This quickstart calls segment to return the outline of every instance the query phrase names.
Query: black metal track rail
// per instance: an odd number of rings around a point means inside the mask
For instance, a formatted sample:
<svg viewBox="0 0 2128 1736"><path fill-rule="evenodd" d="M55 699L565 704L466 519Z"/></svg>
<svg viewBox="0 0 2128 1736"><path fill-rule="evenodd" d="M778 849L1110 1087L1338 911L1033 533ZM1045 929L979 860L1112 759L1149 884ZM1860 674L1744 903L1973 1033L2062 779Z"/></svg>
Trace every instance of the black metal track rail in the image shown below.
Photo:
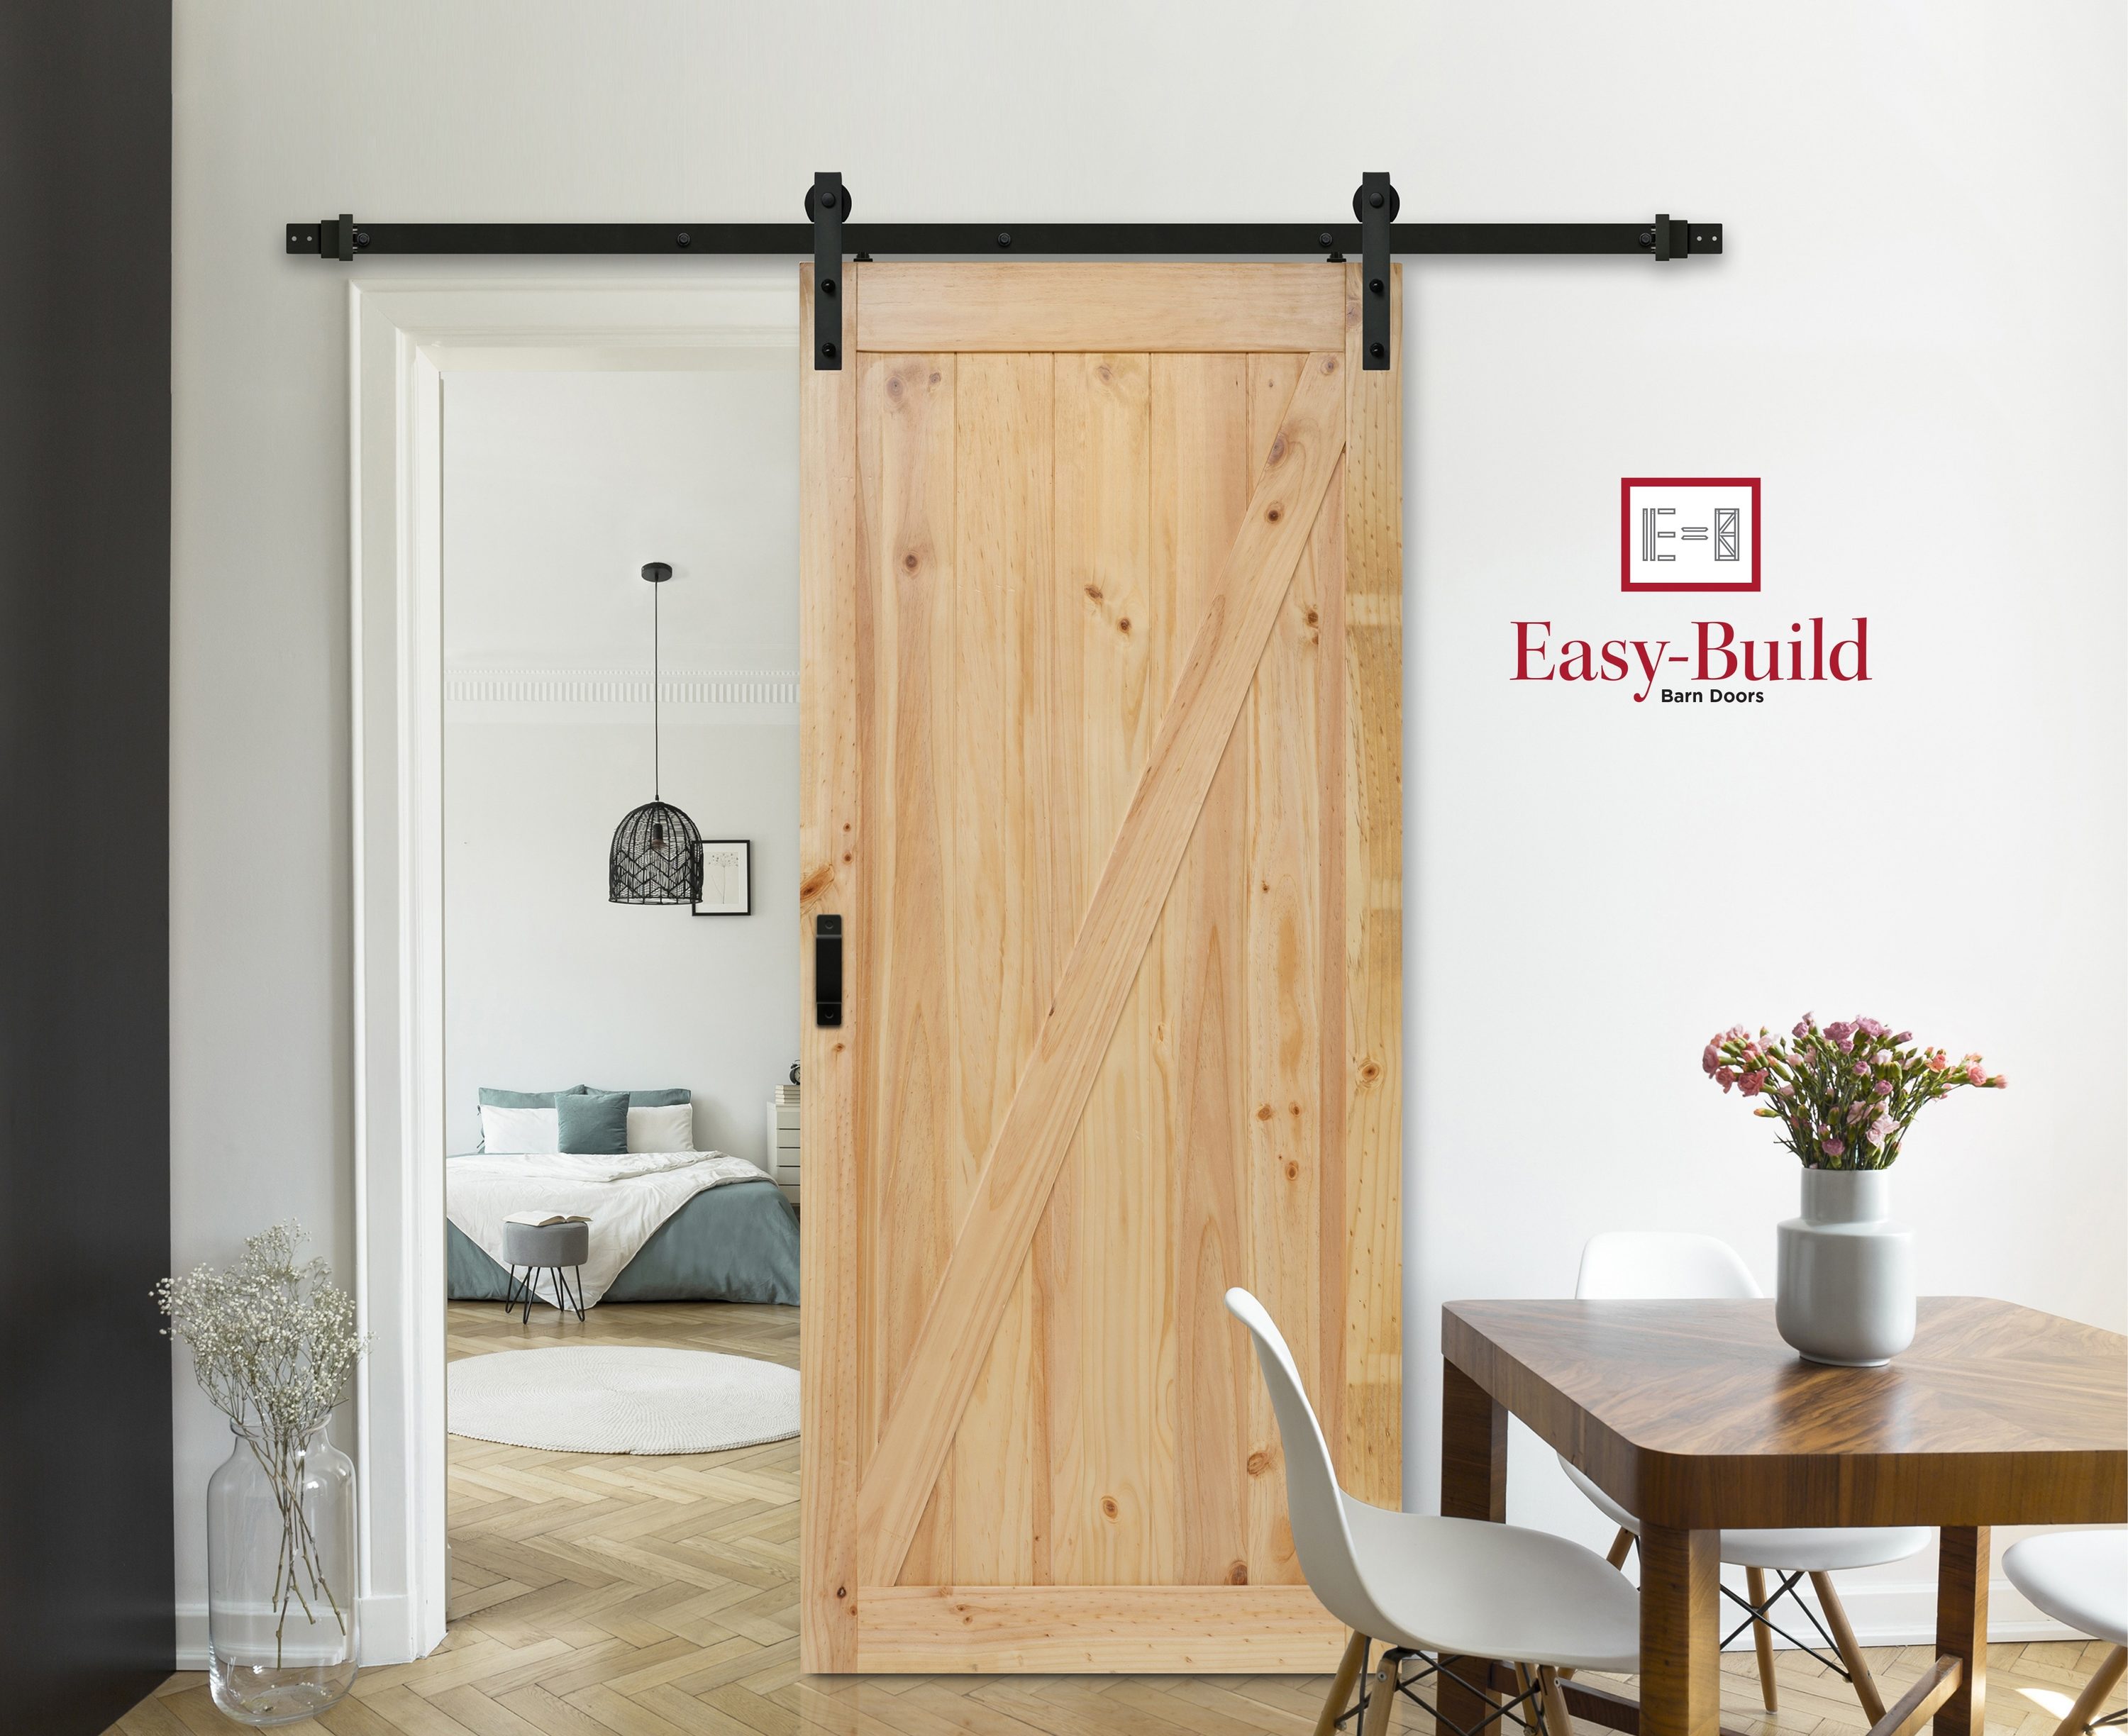
<svg viewBox="0 0 2128 1736"><path fill-rule="evenodd" d="M366 256L537 255L812 257L816 249L812 223L373 223L344 216L285 225L286 253L339 261ZM1290 223L1050 223L1012 224L843 222L839 238L845 254L893 256L972 257L1004 254L1040 256L1320 257L1362 253L1362 225L1355 221L1328 225ZM1638 255L1661 260L1722 253L1722 225L1665 216L1637 223L1394 223L1388 227L1390 254L1406 257L1479 255Z"/></svg>

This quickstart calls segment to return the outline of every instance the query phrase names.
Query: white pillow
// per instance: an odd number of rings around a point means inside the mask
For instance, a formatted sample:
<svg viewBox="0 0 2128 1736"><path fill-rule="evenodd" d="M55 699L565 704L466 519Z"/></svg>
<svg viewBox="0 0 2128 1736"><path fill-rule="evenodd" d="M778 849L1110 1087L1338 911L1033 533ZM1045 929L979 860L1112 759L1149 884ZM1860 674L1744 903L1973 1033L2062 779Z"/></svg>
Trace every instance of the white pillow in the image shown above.
<svg viewBox="0 0 2128 1736"><path fill-rule="evenodd" d="M484 1150L490 1154L549 1154L558 1151L558 1115L556 1108L514 1108L482 1104L480 1108Z"/></svg>
<svg viewBox="0 0 2128 1736"><path fill-rule="evenodd" d="M689 1103L667 1107L630 1108L627 1113L627 1149L629 1153L648 1153L694 1150L692 1105Z"/></svg>

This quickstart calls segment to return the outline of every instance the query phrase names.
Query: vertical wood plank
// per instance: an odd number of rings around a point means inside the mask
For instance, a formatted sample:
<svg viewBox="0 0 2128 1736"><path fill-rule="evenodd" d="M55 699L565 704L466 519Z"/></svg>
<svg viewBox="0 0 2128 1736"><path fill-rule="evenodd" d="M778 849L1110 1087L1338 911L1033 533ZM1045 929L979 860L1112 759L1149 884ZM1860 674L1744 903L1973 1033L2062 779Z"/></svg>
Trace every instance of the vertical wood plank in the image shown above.
<svg viewBox="0 0 2128 1736"><path fill-rule="evenodd" d="M1003 1114L1038 1032L1055 969L1042 935L1045 782L1038 638L1052 579L1052 362L1047 354L985 354L958 358L955 387L955 518L952 580L954 798L948 900L952 943L947 960L956 1070L948 1160L966 1188ZM963 1417L952 1453L952 1578L962 1585L1035 1584L1037 1544L1048 1529L1048 1458L1043 1413L1029 1397L1038 1389L1034 1274L1022 1273Z"/></svg>
<svg viewBox="0 0 2128 1736"><path fill-rule="evenodd" d="M1989 1528L1945 1526L1939 1533L1936 1655L1959 1658L1964 1667L1959 1686L1935 1715L1933 1736L1983 1736L1985 1721L1988 1620L1991 1545Z"/></svg>
<svg viewBox="0 0 2128 1736"><path fill-rule="evenodd" d="M843 1672L856 1667L857 1487L862 1470L858 1349L860 1336L858 1192L860 1084L856 1047L870 1029L867 975L858 963L870 915L861 893L867 844L862 808L866 713L859 672L869 652L862 633L855 371L800 372L800 956L802 1067L806 1093L809 1185L800 1230L807 1299L800 1321L801 1383L800 1658L809 1672ZM825 912L844 918L846 973L844 1024L824 1031L812 1021L813 918ZM811 353L810 266L800 271L800 356ZM862 271L847 272L845 306L854 317Z"/></svg>
<svg viewBox="0 0 2128 1736"><path fill-rule="evenodd" d="M1718 1532L1644 1525L1639 1538L1641 1567L1641 1729L1643 1736L1719 1736Z"/></svg>
<svg viewBox="0 0 2128 1736"><path fill-rule="evenodd" d="M954 393L956 357L896 356L863 376L874 387L878 427L876 700L879 811L892 816L891 832L874 856L880 942L873 957L879 1006L894 1009L877 1033L878 1187L871 1199L872 1313L877 1327L883 1401L891 1405L963 1215L976 1159L956 1150L956 1024L948 990L952 904L948 879L956 807L955 484ZM910 1583L946 1582L952 1574L952 1464L943 1466L903 1569Z"/></svg>
<svg viewBox="0 0 2128 1736"><path fill-rule="evenodd" d="M1370 372L1361 365L1360 265L1347 264L1347 429L1344 469L1347 673L1346 861L1347 1104L1345 1116L1346 1269L1354 1275L1345 1297L1345 1398L1342 1466L1348 1487L1360 1499L1397 1507L1401 1492L1402 842L1401 420L1403 338L1400 267L1393 267L1393 367Z"/></svg>
<svg viewBox="0 0 2128 1736"><path fill-rule="evenodd" d="M1251 1288L1282 1326L1308 1391L1321 1392L1319 1293L1322 1091L1319 930L1322 868L1318 685L1322 581L1316 562L1323 540L1311 534L1261 662L1233 752L1245 757L1247 809L1246 870L1247 1056L1246 1168ZM1282 1467L1267 1392L1259 1380L1251 1387L1252 1425L1272 1459L1249 1482L1249 1563L1252 1579L1265 1583L1303 1581L1285 1510ZM1248 358L1249 448L1252 467L1265 461L1298 382L1304 358L1290 354L1256 354ZM1317 519L1338 511L1334 480Z"/></svg>
<svg viewBox="0 0 2128 1736"><path fill-rule="evenodd" d="M1164 1156L1174 1197L1176 1499L1172 1512L1177 1577L1185 1583L1248 1583L1247 1487L1277 1474L1264 1434L1250 1425L1259 1382L1245 1340L1223 1306L1225 1289L1249 1279L1245 1220L1247 1136L1245 986L1246 756L1238 731L1223 756L1152 946L1161 954L1165 994L1161 1036L1174 1078ZM1152 358L1153 569L1172 575L1176 631L1185 633L1214 598L1221 560L1242 524L1255 466L1249 445L1247 363L1239 355L1158 355Z"/></svg>
<svg viewBox="0 0 2128 1736"><path fill-rule="evenodd" d="M1081 1449L1076 1482L1057 1509L1052 1563L1061 1583L1156 1583L1160 1560L1171 1558L1171 1534L1160 1535L1161 1491L1172 1484L1172 1462L1157 1428L1162 1364L1171 1355L1164 1132L1168 1119L1166 1072L1159 1064L1159 1008L1165 989L1159 956L1148 947L1099 1069L1065 1167L1073 1174L1081 1272L1076 1299ZM1151 377L1147 356L1094 353L1057 357L1057 522L1059 581L1075 611L1076 632L1061 652L1076 663L1076 707L1058 718L1058 728L1081 732L1068 822L1075 913L1084 915L1139 780L1174 678L1173 579L1150 560Z"/></svg>

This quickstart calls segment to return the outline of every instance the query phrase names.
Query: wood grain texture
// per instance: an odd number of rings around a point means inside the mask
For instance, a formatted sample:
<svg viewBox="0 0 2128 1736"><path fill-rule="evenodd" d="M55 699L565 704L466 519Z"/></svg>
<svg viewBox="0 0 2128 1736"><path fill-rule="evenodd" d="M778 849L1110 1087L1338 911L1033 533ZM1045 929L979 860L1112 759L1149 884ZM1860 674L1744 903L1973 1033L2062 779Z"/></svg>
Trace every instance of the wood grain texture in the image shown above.
<svg viewBox="0 0 2128 1736"><path fill-rule="evenodd" d="M2128 1515L2128 1344L2120 1335L1989 1298L1925 1297L1915 1344L1884 1369L1843 1369L1803 1363L1777 1337L1771 1301L1454 1302L1443 1308L1443 1354L1632 1511L1675 1527L2119 1523Z"/></svg>
<svg viewBox="0 0 2128 1736"><path fill-rule="evenodd" d="M1303 1586L1103 1586L1042 1587L900 1587L867 1591L858 1614L860 1667L867 1671L945 1672L1008 1671L1057 1674L1153 1671L1170 1673L1276 1671L1315 1673L1333 1667L1345 1644L1345 1633Z"/></svg>
<svg viewBox="0 0 2128 1736"><path fill-rule="evenodd" d="M1953 1657L1939 1658L1887 1712L1880 1710L1874 1717L1868 1736L1913 1736L1959 1689L1964 1680L1964 1660Z"/></svg>
<svg viewBox="0 0 2128 1736"><path fill-rule="evenodd" d="M1223 751L1149 952L1147 974L1170 987L1162 1008L1172 1086L1164 1168L1174 1191L1171 1307L1176 1333L1176 1575L1185 1583L1261 1583L1272 1577L1251 1553L1252 1514L1258 1488L1281 1482L1272 1468L1276 1438L1257 1416L1261 1386L1244 1335L1236 1333L1222 1301L1226 1288L1254 1278L1248 1260L1248 1137L1246 866L1249 816L1245 732L1238 728ZM1224 556L1245 518L1258 454L1251 447L1248 359L1237 354L1152 356L1152 569L1171 576L1177 619L1195 621L1213 603Z"/></svg>
<svg viewBox="0 0 2128 1736"><path fill-rule="evenodd" d="M1640 1534L1641 1736L1717 1736L1720 1724L1720 1648L1717 1624L1719 1591L1718 1532L1706 1530L1683 1530L1644 1522Z"/></svg>
<svg viewBox="0 0 2128 1736"><path fill-rule="evenodd" d="M1991 1563L1990 1527L1945 1525L1939 1534L1936 1650L1939 1657L1956 1658L1962 1666L1959 1682L1936 1711L1933 1724L1934 1736L1982 1736L1986 1724L1988 1651L1987 1635Z"/></svg>
<svg viewBox="0 0 2128 1736"><path fill-rule="evenodd" d="M810 1375L801 1388L804 1476L809 1496L801 1525L803 1650L808 1668L829 1671L854 1667L857 1494L861 1468L857 1157L867 1146L857 1122L862 1095L857 1046L868 1028L862 1005L852 1003L842 1027L822 1029L805 1017L800 1041L809 1135L819 1143L808 1155L809 1188L800 1231L809 1305L803 1319L803 1361ZM863 736L869 711L860 694L860 670L868 663L862 605L855 372L800 371L801 464L814 506L800 518L801 758L799 957L801 1007L812 1007L812 923L819 913L840 913L846 925L846 970L861 970L867 913L862 900ZM810 265L800 269L801 353L810 353L812 296ZM859 302L859 272L846 274L845 313Z"/></svg>
<svg viewBox="0 0 2128 1736"><path fill-rule="evenodd" d="M1047 747L1043 700L1047 607L1054 579L1054 362L1047 355L998 354L956 358L953 801L948 876L952 939L948 961L954 1071L949 1164L967 1177L1002 1117L1048 1000L1057 958L1045 942L1044 877ZM1039 1318L1033 1273L1021 1273L956 1437L949 1471L953 1505L951 1581L976 1584L1031 1583L1047 1567L1041 1548L1050 1534L1049 1454L1044 1411L1028 1400L1038 1376Z"/></svg>
<svg viewBox="0 0 2128 1736"><path fill-rule="evenodd" d="M867 291L859 317L845 320L857 349L876 352L1343 352L1347 347L1344 271L1321 263L1146 263L1123 268L1100 263L1011 261L965 263L884 262L866 267Z"/></svg>
<svg viewBox="0 0 2128 1736"><path fill-rule="evenodd" d="M867 1416L882 1421L921 1332L925 1306L945 1268L972 1183L975 1156L962 1142L957 1090L961 1033L950 994L953 932L963 907L948 887L960 784L955 756L957 704L955 489L957 357L943 354L867 358L861 368L860 440L878 480L865 493L876 507L876 533L868 545L876 609L872 811L893 818L879 828L872 861L871 965L879 1005L895 1011L876 1027L872 1105L878 1131L867 1162L866 1312L874 1338ZM942 1467L911 1542L912 1568L923 1579L952 1576L954 1502L950 1461Z"/></svg>
<svg viewBox="0 0 2128 1736"><path fill-rule="evenodd" d="M1343 1040L1345 1245L1336 1263L1348 1281L1337 1316L1342 1322L1341 1466L1353 1494L1384 1507L1400 1505L1403 1339L1401 1329L1402 1027L1402 363L1405 353L1400 266L1392 265L1392 367L1371 372L1361 366L1360 266L1346 267L1346 327L1350 391L1343 485L1345 709Z"/></svg>
<svg viewBox="0 0 2128 1736"><path fill-rule="evenodd" d="M859 1493L859 1526L868 1586L891 1586L898 1579L965 1405L1133 981L1344 443L1345 367L1342 355L1311 358L1274 453L1252 491L1249 515L1223 564L1220 600L1199 629L1031 1057L978 1176L971 1206L929 1309Z"/></svg>

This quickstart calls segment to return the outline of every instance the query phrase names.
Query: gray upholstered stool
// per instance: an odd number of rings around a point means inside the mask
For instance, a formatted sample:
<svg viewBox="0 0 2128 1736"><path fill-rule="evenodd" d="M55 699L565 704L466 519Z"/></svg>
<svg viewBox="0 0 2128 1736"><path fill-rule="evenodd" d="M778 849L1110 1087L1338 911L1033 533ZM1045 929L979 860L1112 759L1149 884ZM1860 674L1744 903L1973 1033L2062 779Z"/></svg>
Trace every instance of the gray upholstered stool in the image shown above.
<svg viewBox="0 0 2128 1736"><path fill-rule="evenodd" d="M504 1224L505 1254L510 1267L510 1288L505 1298L506 1314L522 1302L527 1324L535 1293L534 1286L537 1275L543 1271L552 1273L556 1307L572 1307L581 1321L585 1316L580 1269L588 1256L588 1224L579 1221L540 1226L508 1221ZM577 1278L573 1300L563 1273L563 1267L576 1268ZM520 1265L528 1269L522 1281L517 1277Z"/></svg>

